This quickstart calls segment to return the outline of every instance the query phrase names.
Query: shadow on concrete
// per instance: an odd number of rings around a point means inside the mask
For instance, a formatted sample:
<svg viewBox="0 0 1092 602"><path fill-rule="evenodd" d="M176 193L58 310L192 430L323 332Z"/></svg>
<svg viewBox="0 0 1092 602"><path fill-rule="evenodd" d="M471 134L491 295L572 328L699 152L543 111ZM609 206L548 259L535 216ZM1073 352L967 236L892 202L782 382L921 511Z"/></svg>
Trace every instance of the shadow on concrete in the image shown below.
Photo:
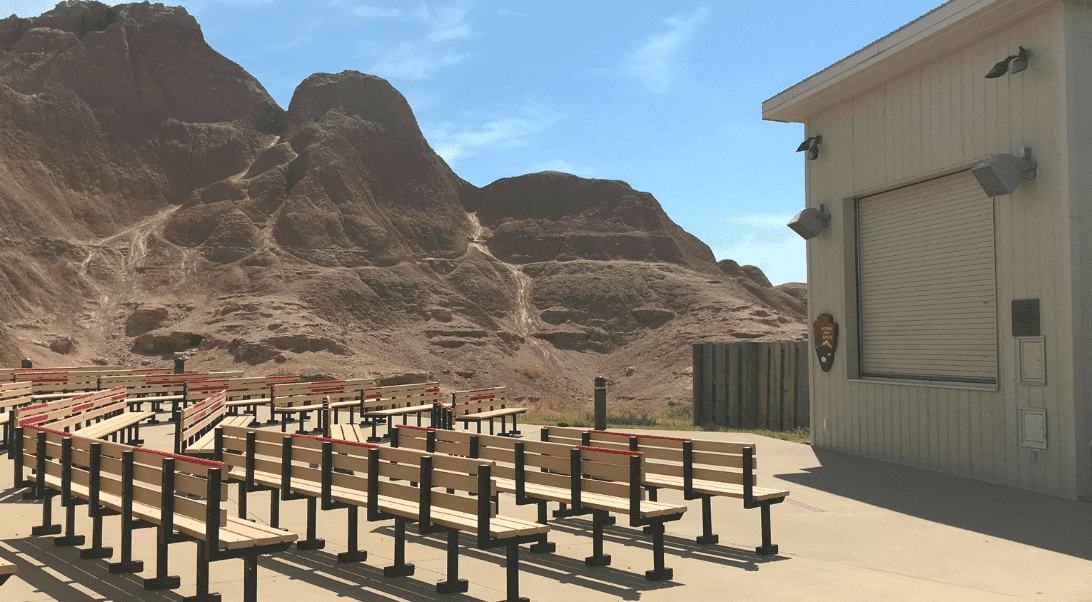
<svg viewBox="0 0 1092 602"><path fill-rule="evenodd" d="M519 568L521 574L534 574L564 584L570 584L611 595L623 600L640 600L642 592L680 586L674 581L653 582L645 580L643 571L637 574L610 567L587 567L582 559L576 559L556 554L531 554L524 544L520 547ZM501 584L497 589L503 593L506 562L504 547L487 550L478 550L475 537L460 533L460 556L497 564L496 583ZM446 552L446 536L441 533L424 537L413 537L411 541ZM385 526L373 532L394 536L394 526ZM648 569L653 565L651 551L648 552ZM610 553L610 549L605 549L605 553Z"/></svg>
<svg viewBox="0 0 1092 602"><path fill-rule="evenodd" d="M691 539L665 534L665 545L666 565L671 566L671 557L677 557L715 563L748 571L759 571L759 565L789 559L780 555L756 556L753 549L738 548L721 545L702 546ZM653 548L651 537L645 534L638 528L615 525L604 527L604 541L640 548L647 550L648 568L651 568ZM592 521L584 518L569 518L562 521L554 521L550 524L552 530L587 536L590 542ZM626 521L628 517L622 516L618 518L619 523ZM605 553L609 553L609 549L605 548Z"/></svg>
<svg viewBox="0 0 1092 602"><path fill-rule="evenodd" d="M303 551L293 548L284 553L259 557L259 565L263 568L281 575L310 584L341 597L360 600L379 601L420 602L441 599L435 589L435 583L421 580L419 574L412 577L384 577L382 568L362 563L339 563L334 555L318 551ZM442 600L455 602L477 600L464 594L444 594ZM412 564L413 558L407 558Z"/></svg>
<svg viewBox="0 0 1092 602"><path fill-rule="evenodd" d="M798 473L776 475L779 479L903 514L1092 561L1092 504L1080 502L1014 488L830 450L813 449L821 466Z"/></svg>
<svg viewBox="0 0 1092 602"><path fill-rule="evenodd" d="M143 581L139 576L109 574L106 561L80 559L78 548L53 546L52 537L32 538L4 540L19 553L12 554L0 548L0 556L16 565L17 577L49 598L66 602L96 602L102 600L110 600L116 602L181 602L182 596L171 591L150 592L143 590Z"/></svg>

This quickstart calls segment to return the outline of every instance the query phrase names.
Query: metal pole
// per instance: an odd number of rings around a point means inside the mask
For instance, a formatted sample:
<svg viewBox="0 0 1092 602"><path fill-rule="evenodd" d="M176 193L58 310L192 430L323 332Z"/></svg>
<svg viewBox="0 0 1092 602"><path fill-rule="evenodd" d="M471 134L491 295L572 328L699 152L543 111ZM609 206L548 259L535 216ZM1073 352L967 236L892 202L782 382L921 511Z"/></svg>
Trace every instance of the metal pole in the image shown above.
<svg viewBox="0 0 1092 602"><path fill-rule="evenodd" d="M606 430L606 379L601 376L595 378L594 383L594 401L595 429L601 431Z"/></svg>

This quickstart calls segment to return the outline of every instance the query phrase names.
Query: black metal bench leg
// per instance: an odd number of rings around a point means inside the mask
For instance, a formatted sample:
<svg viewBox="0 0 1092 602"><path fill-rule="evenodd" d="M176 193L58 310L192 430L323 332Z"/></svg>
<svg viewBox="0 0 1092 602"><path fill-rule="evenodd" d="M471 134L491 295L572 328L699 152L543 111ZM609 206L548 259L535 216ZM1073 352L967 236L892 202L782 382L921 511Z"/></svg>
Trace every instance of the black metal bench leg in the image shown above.
<svg viewBox="0 0 1092 602"><path fill-rule="evenodd" d="M415 570L414 564L405 564L405 535L407 519L399 517L395 517L395 539L394 564L383 569L384 575L388 577L401 577L413 575Z"/></svg>
<svg viewBox="0 0 1092 602"><path fill-rule="evenodd" d="M110 574L138 573L143 571L143 561L134 561L132 558L132 539L133 523L131 505L128 509L122 511L121 516L122 529L121 540L121 561L109 564L109 570Z"/></svg>
<svg viewBox="0 0 1092 602"><path fill-rule="evenodd" d="M468 580L458 578L458 560L459 532L453 529L448 531L447 538L447 581L436 584L436 589L438 593L463 593L468 591Z"/></svg>
<svg viewBox="0 0 1092 602"><path fill-rule="evenodd" d="M717 544L719 541L719 536L712 533L711 504L711 496L707 495L702 497L703 523L703 534L696 538L696 542L701 545Z"/></svg>
<svg viewBox="0 0 1092 602"><path fill-rule="evenodd" d="M317 538L316 534L317 512L317 498L307 498L307 539L297 541L296 544L297 549L304 550L316 550L325 548L325 540Z"/></svg>
<svg viewBox="0 0 1092 602"><path fill-rule="evenodd" d="M280 498L279 491L275 489L270 491L271 496L270 511L270 526L274 528L279 528L280 508Z"/></svg>
<svg viewBox="0 0 1092 602"><path fill-rule="evenodd" d="M52 501L56 494L47 490L42 497L43 513L42 524L32 528L32 534L36 536L55 535L62 533L62 525L52 523ZM45 476L40 474L36 476L41 480Z"/></svg>
<svg viewBox="0 0 1092 602"><path fill-rule="evenodd" d="M84 559L103 559L110 558L113 554L113 547L104 547L102 544L102 535L103 531L101 510L95 510L92 519L92 543L91 547L80 551L80 557Z"/></svg>
<svg viewBox="0 0 1092 602"><path fill-rule="evenodd" d="M75 498L71 498L65 506L66 515L65 520L65 535L62 537L55 538L53 542L55 546L62 547L67 547L83 545L85 541L84 535L75 535L75 511L77 504Z"/></svg>
<svg viewBox="0 0 1092 602"><path fill-rule="evenodd" d="M512 424L511 429L507 433L508 436L517 437L522 433L518 430L517 421L517 414L511 414ZM506 434L502 430L502 434ZM503 425L503 418L502 420L502 427Z"/></svg>
<svg viewBox="0 0 1092 602"><path fill-rule="evenodd" d="M673 569L664 567L664 549L665 545L664 538L665 529L662 520L651 525L652 529L654 560L654 569L646 572L646 580L653 581L670 580L673 576Z"/></svg>
<svg viewBox="0 0 1092 602"><path fill-rule="evenodd" d="M221 597L219 593L209 593L209 566L210 560L206 542L202 541L198 541L197 546L197 566L196 595L183 598L183 602L221 602Z"/></svg>
<svg viewBox="0 0 1092 602"><path fill-rule="evenodd" d="M257 588L258 584L258 569L257 554L249 554L244 557L244 602L258 602Z"/></svg>
<svg viewBox="0 0 1092 602"><path fill-rule="evenodd" d="M529 602L528 598L519 596L519 570L518 557L519 549L516 543L507 543L506 560L507 586L507 598L504 602Z"/></svg>
<svg viewBox="0 0 1092 602"><path fill-rule="evenodd" d="M249 483L241 482L238 489L238 518L243 519L247 519L248 503L248 495Z"/></svg>
<svg viewBox="0 0 1092 602"><path fill-rule="evenodd" d="M556 545L552 542L548 542L548 533L545 532L539 535L538 541L529 547L530 551L537 554L544 553L552 553L556 551ZM537 503L538 509L538 523L543 525L547 524L547 501L540 501Z"/></svg>
<svg viewBox="0 0 1092 602"><path fill-rule="evenodd" d="M172 533L167 532L161 525L157 530L156 575L154 579L146 579L143 584L146 591L154 591L168 589L178 589L180 586L180 576L168 576L169 546L169 540Z"/></svg>
<svg viewBox="0 0 1092 602"><path fill-rule="evenodd" d="M778 553L778 546L771 543L771 504L765 503L760 506L761 510L762 523L762 546L756 549L756 555L772 555Z"/></svg>
<svg viewBox="0 0 1092 602"><path fill-rule="evenodd" d="M371 430L372 434L367 440L367 442L374 443L381 442L382 438L377 435L377 427L379 420L376 418L372 418L371 423ZM364 426L364 423L361 425Z"/></svg>
<svg viewBox="0 0 1092 602"><path fill-rule="evenodd" d="M586 558L585 561L586 565L591 567L606 566L611 563L611 556L603 554L603 532L608 512L601 510L593 510L593 555Z"/></svg>
<svg viewBox="0 0 1092 602"><path fill-rule="evenodd" d="M367 551L358 550L358 514L359 508L356 506L348 506L348 551L343 553L339 553L337 557L339 562L345 563L352 562L361 562L367 559Z"/></svg>

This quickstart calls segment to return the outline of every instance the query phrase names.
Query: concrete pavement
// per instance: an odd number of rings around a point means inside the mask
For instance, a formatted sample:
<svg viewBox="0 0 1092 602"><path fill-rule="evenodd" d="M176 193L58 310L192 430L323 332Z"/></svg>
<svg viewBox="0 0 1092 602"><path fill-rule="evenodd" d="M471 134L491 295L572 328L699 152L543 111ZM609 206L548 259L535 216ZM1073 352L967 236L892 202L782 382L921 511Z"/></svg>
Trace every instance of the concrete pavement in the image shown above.
<svg viewBox="0 0 1092 602"><path fill-rule="evenodd" d="M631 600L654 601L890 601L913 600L1092 602L1092 504L1081 503L752 435L690 432L678 435L756 443L760 485L790 489L790 498L772 509L773 542L780 547L780 555L759 558L752 553L761 542L759 510L744 510L740 499L713 499L714 531L721 536L717 546L697 546L693 538L701 532L701 502L682 500L681 492L660 491L660 499L689 505L684 519L667 524L667 566L674 569L673 581L655 583L644 580L644 571L652 567L651 541L622 517L606 531L605 552L614 558L610 567L587 568L582 559L591 554L590 517L552 521L550 539L558 544L555 555L533 555L521 549L520 593L537 601ZM294 550L260 559L259 596L263 602L314 602L339 599L419 602L426 600L501 600L505 594L504 549L480 551L467 536L460 558L461 576L471 582L467 594L438 595L433 588L445 573L445 542L442 536L420 537L410 526L406 554L418 571L409 578L384 578L381 568L393 562L393 521L361 523L361 548L370 551L366 562L339 566L333 555L346 549L346 511L321 512L318 533L327 540L326 550L306 552ZM176 601L195 592L195 544L171 546L171 572L182 577L182 587L172 592L144 592L141 580L154 574L154 528L134 532L134 557L146 561L143 575L109 575L105 561L81 560L76 549L53 547L50 537L31 537L31 527L40 522L41 508L12 489L12 462L0 459L0 557L16 563L19 572L0 589L2 602L73 601ZM213 562L210 586L228 602L242 601L242 560ZM282 503L282 528L304 533L305 501ZM170 449L170 425L141 428L150 448ZM268 517L268 492L250 495L251 518L264 522ZM501 496L501 512L534 520L534 506L518 507L511 496ZM118 517L105 519L105 545L117 545ZM90 521L81 507L77 532L90 534ZM521 424L525 438L537 439L537 427ZM229 512L235 513L236 486L231 487Z"/></svg>

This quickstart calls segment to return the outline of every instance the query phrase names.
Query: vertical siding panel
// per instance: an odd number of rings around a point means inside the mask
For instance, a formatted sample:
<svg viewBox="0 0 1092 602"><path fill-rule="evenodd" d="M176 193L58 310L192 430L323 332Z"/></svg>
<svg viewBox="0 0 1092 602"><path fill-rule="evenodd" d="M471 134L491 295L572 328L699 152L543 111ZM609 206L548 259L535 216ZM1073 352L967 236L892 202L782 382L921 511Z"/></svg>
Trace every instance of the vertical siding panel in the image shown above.
<svg viewBox="0 0 1092 602"><path fill-rule="evenodd" d="M703 395L707 408L709 408L708 418L710 422L716 422L716 418L714 400L714 369L713 354L714 344L710 343L703 343L702 356L703 364L702 368L703 374Z"/></svg>
<svg viewBox="0 0 1092 602"><path fill-rule="evenodd" d="M924 151L922 145L921 96L921 79L922 69L918 67L908 81L908 102L904 109L904 115L905 145L908 165L910 174L917 176L925 172L922 169L922 156Z"/></svg>
<svg viewBox="0 0 1092 602"><path fill-rule="evenodd" d="M769 361L769 346L761 343L754 343L757 355L757 361L755 365L756 399L756 426L759 428L767 428L768 405Z"/></svg>
<svg viewBox="0 0 1092 602"><path fill-rule="evenodd" d="M798 345L794 342L785 342L786 350L782 391L782 430L786 431L798 427L796 419L797 414L796 395L797 369L798 362L796 350Z"/></svg>
<svg viewBox="0 0 1092 602"><path fill-rule="evenodd" d="M727 345L723 343L715 343L713 347L714 383L714 395L711 400L714 408L715 422L719 425L727 426L728 422L725 395L727 386L728 374L727 375L728 368L726 358Z"/></svg>
<svg viewBox="0 0 1092 602"><path fill-rule="evenodd" d="M702 359L702 344L695 342L692 346L692 413L694 425L700 425L704 423L706 414L704 396L703 397L704 388L702 384L702 370L704 366Z"/></svg>
<svg viewBox="0 0 1092 602"><path fill-rule="evenodd" d="M740 366L739 347L737 343L726 345L727 367L726 388L728 425L732 428L741 428L740 412L741 401L740 396Z"/></svg>

